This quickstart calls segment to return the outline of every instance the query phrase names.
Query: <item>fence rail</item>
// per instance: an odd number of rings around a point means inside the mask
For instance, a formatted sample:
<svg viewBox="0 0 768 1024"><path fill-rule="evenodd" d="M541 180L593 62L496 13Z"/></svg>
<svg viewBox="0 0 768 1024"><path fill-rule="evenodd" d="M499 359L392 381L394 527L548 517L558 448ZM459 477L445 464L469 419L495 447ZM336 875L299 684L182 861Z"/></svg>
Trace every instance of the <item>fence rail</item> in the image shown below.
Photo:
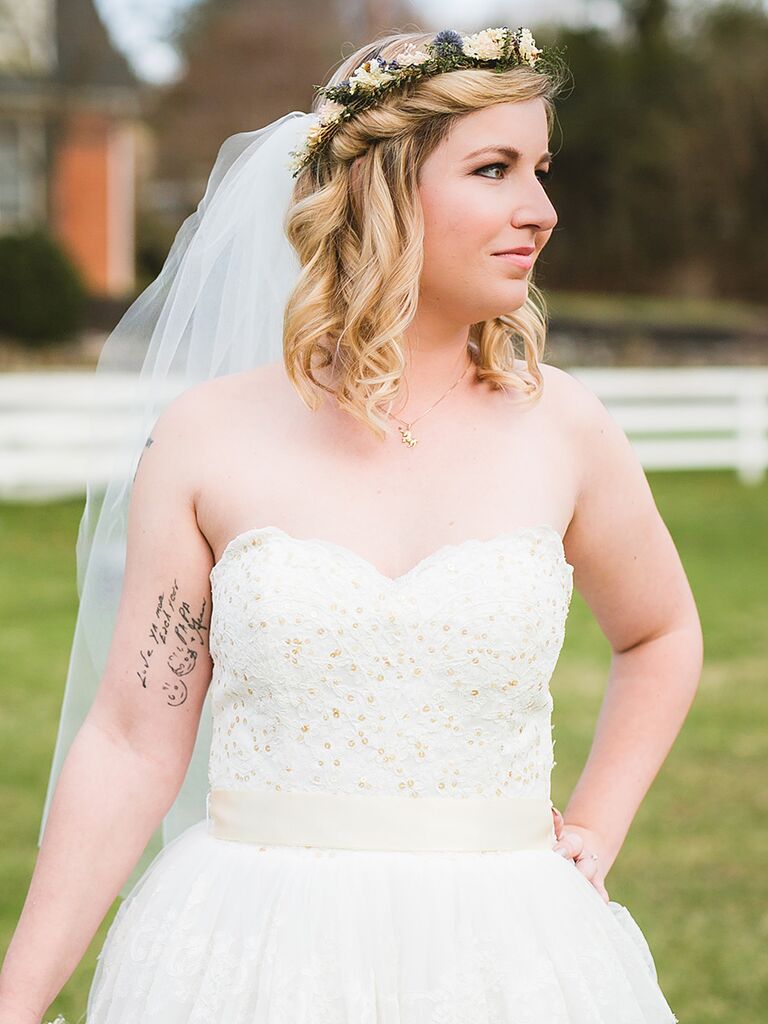
<svg viewBox="0 0 768 1024"><path fill-rule="evenodd" d="M571 368L567 371L596 393L628 436L645 470L733 469L745 485L762 482L768 467L768 367L630 368ZM43 500L84 495L86 479L93 475L105 485L114 463L115 454L135 427L139 389L135 377L116 373L99 380L99 389L93 387L93 372L63 371L55 372L8 372L0 374L0 500Z"/></svg>

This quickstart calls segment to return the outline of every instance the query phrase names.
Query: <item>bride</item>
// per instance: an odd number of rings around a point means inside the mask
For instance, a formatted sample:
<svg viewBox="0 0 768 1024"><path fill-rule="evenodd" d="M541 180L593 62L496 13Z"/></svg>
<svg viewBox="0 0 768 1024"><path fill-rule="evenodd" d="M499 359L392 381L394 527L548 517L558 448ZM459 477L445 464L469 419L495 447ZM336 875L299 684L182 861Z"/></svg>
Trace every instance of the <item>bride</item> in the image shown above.
<svg viewBox="0 0 768 1024"><path fill-rule="evenodd" d="M573 376L543 361L547 321L532 273L559 220L546 187L553 159L548 149L563 66L525 31L500 27L465 37L453 31L388 35L348 57L307 116L297 112L223 146L202 205L180 232L159 282L116 329L134 342L141 326L156 398L174 353L187 385L153 419L125 495L128 511L119 601L98 688L53 773L44 836L24 907L0 974L0 1024L38 1024L70 976L159 826L186 809L121 905L102 949L88 1001L87 1024L288 1024L481 1024L660 1024L677 1020L662 993L648 943L627 908L610 899L605 884L639 806L674 741L696 691L702 658L701 628L683 567L633 449L602 403ZM562 814L550 803L552 678L575 585L613 648L609 684L587 765ZM88 577L82 597L105 633L109 619ZM100 522L118 523L117 499L102 506ZM207 770L203 784L191 772L202 756Z"/></svg>

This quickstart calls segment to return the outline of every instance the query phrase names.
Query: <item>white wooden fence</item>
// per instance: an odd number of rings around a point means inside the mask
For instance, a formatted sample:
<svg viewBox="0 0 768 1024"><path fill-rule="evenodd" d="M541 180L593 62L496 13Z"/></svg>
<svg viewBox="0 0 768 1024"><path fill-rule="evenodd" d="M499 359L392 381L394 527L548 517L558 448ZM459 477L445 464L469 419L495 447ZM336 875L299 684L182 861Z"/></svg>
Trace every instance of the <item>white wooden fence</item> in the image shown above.
<svg viewBox="0 0 768 1024"><path fill-rule="evenodd" d="M724 367L696 368L569 368L569 372L598 395L628 436L646 470L733 469L744 484L760 483L768 466L768 367ZM105 484L114 449L125 443L127 424L136 422L130 411L138 399L135 377L115 374L93 389L91 372L0 372L0 500L40 500L84 495L86 478L95 473ZM90 417L96 417L94 432Z"/></svg>

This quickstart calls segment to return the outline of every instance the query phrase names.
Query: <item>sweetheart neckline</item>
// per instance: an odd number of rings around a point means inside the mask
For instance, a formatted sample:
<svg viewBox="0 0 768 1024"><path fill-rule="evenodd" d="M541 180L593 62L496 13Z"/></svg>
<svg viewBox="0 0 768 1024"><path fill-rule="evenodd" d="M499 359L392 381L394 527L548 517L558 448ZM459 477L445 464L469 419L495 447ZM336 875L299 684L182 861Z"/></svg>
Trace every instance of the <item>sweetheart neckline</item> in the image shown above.
<svg viewBox="0 0 768 1024"><path fill-rule="evenodd" d="M249 528L234 536L227 544L212 568L209 577L211 583L234 549L259 534L272 533L295 544L315 546L337 553L365 567L381 579L394 586L405 581L440 557L470 546L485 546L523 537L541 531L548 533L557 542L561 565L568 572L573 572L574 568L566 559L562 534L551 524L543 523L529 526L522 526L485 539L471 537L460 541L446 543L429 553L402 574L392 577L381 571L368 559L342 544L326 539L297 537L277 526L271 525Z"/></svg>

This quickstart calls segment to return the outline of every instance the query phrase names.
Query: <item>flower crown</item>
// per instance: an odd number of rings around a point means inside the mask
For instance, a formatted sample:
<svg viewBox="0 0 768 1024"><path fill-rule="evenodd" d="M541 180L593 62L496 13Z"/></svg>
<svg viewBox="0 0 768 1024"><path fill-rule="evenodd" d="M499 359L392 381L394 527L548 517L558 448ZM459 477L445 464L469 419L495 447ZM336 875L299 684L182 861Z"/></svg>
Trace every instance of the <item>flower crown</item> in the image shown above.
<svg viewBox="0 0 768 1024"><path fill-rule="evenodd" d="M382 96L407 82L457 69L487 67L499 72L524 64L538 71L546 71L560 55L560 48L549 47L545 50L537 48L531 32L526 28L520 27L513 31L505 25L464 36L452 30L439 31L423 51L410 42L389 62L375 56L358 67L352 75L337 85L316 88L316 94L327 97L299 147L291 152L292 159L288 166L294 178L306 166L316 161L341 123L379 102Z"/></svg>

